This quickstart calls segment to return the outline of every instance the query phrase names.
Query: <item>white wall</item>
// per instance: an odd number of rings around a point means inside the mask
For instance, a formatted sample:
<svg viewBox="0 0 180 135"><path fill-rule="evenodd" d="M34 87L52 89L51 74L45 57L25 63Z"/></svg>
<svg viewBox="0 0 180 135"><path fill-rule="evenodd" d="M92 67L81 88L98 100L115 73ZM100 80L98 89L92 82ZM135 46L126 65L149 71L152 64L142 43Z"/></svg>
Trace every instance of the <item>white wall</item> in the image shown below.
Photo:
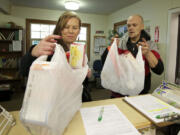
<svg viewBox="0 0 180 135"><path fill-rule="evenodd" d="M116 23L125 20L129 17L128 16L135 14L141 14L145 21L149 21L151 29L151 32L152 40L154 40L154 34L155 26L159 26L160 30L160 38L158 46L160 54L164 63L164 67L165 65L166 67L166 52L167 42L168 14L168 9L178 7L180 7L180 0L142 0L132 5L122 9L110 15L108 19L108 29L112 29L115 22ZM153 74L152 75L152 85L151 90L152 90L158 86L165 77L164 78L164 74L163 74L160 76ZM165 70L166 70L166 68L165 66Z"/></svg>
<svg viewBox="0 0 180 135"><path fill-rule="evenodd" d="M0 14L0 18L4 18L2 19L0 19L0 26L2 26L6 23L10 21L12 21L16 23L18 25L23 26L24 29L25 27L25 19L28 18L36 19L49 20L53 20L57 21L59 17L64 11L52 10L42 9L25 7L13 6L12 8L11 15L5 15L1 13ZM87 23L91 24L91 38L90 45L91 43L90 53L90 64L91 66L94 60L99 58L99 55L95 55L93 52L94 46L94 39L95 31L98 30L104 30L106 34L107 25L107 21L108 17L104 15L86 14L82 13L78 13L83 23Z"/></svg>
<svg viewBox="0 0 180 135"><path fill-rule="evenodd" d="M1 11L6 14L10 14L11 6L11 4L9 0L0 0L0 11Z"/></svg>

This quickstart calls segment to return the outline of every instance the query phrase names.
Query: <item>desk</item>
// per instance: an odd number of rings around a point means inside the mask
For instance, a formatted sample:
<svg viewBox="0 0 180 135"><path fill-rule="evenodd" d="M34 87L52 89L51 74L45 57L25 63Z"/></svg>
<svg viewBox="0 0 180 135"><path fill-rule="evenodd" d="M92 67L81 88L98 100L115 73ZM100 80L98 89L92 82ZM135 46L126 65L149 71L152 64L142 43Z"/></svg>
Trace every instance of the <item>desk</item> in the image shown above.
<svg viewBox="0 0 180 135"><path fill-rule="evenodd" d="M130 121L137 129L141 129L148 128L153 126L152 122L145 117L133 108L120 98L115 98L117 99L112 99L96 101L83 103L82 106L83 107L90 107L102 105L115 104L121 111ZM64 132L64 135L85 135L85 130L83 124L83 123L80 112L79 110L74 117L67 127ZM8 135L30 135L23 126L19 120L19 111L15 111L10 113L15 117L16 121L16 125L11 129ZM151 135L153 135L152 133Z"/></svg>

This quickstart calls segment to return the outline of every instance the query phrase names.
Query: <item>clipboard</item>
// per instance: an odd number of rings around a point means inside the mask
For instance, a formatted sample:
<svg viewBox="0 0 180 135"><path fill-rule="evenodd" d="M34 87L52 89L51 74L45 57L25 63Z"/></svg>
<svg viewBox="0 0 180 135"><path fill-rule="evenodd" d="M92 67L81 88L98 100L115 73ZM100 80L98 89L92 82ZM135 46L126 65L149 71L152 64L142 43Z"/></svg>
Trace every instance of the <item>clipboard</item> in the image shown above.
<svg viewBox="0 0 180 135"><path fill-rule="evenodd" d="M171 117L179 119L180 117L180 110L170 105L154 96L150 94L146 94L148 95L141 95L133 97L125 97L124 100L133 107L144 115L149 119L155 124L159 126L161 126L162 123L165 123L171 121L172 123ZM167 118L166 115L167 114L176 114L174 115L169 115ZM159 118L157 117L160 116L165 116L165 117Z"/></svg>

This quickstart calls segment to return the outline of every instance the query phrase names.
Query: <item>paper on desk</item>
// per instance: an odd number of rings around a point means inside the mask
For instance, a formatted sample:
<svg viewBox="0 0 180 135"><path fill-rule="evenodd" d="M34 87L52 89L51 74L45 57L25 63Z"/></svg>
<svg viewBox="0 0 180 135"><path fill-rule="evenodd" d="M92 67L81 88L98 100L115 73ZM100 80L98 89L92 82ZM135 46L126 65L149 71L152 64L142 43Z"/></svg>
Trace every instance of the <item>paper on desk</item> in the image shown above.
<svg viewBox="0 0 180 135"><path fill-rule="evenodd" d="M99 106L86 108L83 108L80 110L84 125L86 131L86 135L140 135L140 134L136 129L130 122L117 107L116 105L107 105L103 106ZM104 107L104 111L102 116L102 120L98 122L98 118L101 108Z"/></svg>
<svg viewBox="0 0 180 135"><path fill-rule="evenodd" d="M157 119L156 116L159 115L175 112L176 113L180 113L180 111L174 107L155 97L149 94L150 95L143 95L132 97L125 97L125 101L126 101L136 108L137 109L144 114L149 118L156 123L159 123L164 121L164 119Z"/></svg>

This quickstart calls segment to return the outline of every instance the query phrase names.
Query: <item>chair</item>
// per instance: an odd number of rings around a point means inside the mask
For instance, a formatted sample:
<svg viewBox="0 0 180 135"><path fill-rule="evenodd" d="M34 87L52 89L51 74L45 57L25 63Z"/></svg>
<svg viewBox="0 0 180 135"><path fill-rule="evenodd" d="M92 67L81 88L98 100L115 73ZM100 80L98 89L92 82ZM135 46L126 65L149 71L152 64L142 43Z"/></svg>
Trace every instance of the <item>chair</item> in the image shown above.
<svg viewBox="0 0 180 135"><path fill-rule="evenodd" d="M96 82L96 86L97 88L101 87L101 81L100 76L102 69L102 64L101 60L95 60L93 64L93 68L94 72L93 74Z"/></svg>

